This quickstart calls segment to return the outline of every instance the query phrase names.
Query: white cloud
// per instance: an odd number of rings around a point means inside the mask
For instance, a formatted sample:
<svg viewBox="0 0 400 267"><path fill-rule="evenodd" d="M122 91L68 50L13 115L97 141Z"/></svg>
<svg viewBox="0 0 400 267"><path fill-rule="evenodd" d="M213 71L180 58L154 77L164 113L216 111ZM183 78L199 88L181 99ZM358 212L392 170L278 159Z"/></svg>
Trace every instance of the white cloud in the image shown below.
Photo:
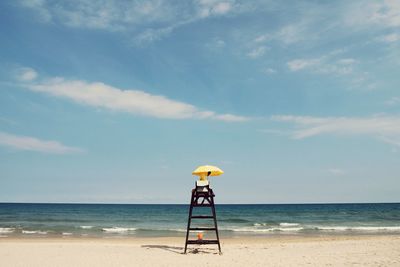
<svg viewBox="0 0 400 267"><path fill-rule="evenodd" d="M295 71L297 71L312 67L317 65L320 63L320 59L296 59L288 62L287 64L290 70Z"/></svg>
<svg viewBox="0 0 400 267"><path fill-rule="evenodd" d="M303 23L298 23L289 25L282 27L276 35L275 34L275 39L279 40L285 44L291 44L295 43L304 39L306 35L305 33L307 28L307 26L302 22Z"/></svg>
<svg viewBox="0 0 400 267"><path fill-rule="evenodd" d="M46 14L46 21L53 21L71 27L77 27L97 29L103 29L112 31L123 30L146 23L171 21L175 16L177 11L169 1L156 0L143 2L141 1L125 1L73 0L66 2L56 2L39 0L33 1L21 1L22 6L29 8L42 14Z"/></svg>
<svg viewBox="0 0 400 267"><path fill-rule="evenodd" d="M342 54L342 51L336 51L336 50L317 58L299 59L295 59L287 62L287 65L290 70L295 72L300 71L308 71L312 73L326 74L330 74L343 75L352 73L354 69L353 67L357 61L352 58L342 58L336 59L338 55Z"/></svg>
<svg viewBox="0 0 400 267"><path fill-rule="evenodd" d="M56 141L48 141L42 140L32 137L26 136L22 136L14 135L2 132L0 132L0 145L10 147L18 150L33 151L54 154L58 154L79 153L84 151L79 148L66 146Z"/></svg>
<svg viewBox="0 0 400 267"><path fill-rule="evenodd" d="M186 119L190 118L205 119L211 119L225 121L244 121L249 119L245 117L228 114L217 114L212 111L202 110L190 104L178 101L172 100L164 96L158 95L154 95L138 90L124 90L99 82L90 83L85 81L75 80L68 80L61 78L54 78L35 83L25 84L21 85L33 91L38 92L45 93L53 96L66 98L78 103L90 106L109 109L115 111L120 111L135 114L159 118L176 119Z"/></svg>
<svg viewBox="0 0 400 267"><path fill-rule="evenodd" d="M328 172L332 174L340 176L345 174L346 173L343 169L335 168L331 168L327 170L329 171Z"/></svg>
<svg viewBox="0 0 400 267"><path fill-rule="evenodd" d="M266 74L270 74L268 75L272 74L275 74L277 71L275 69L271 68L267 68L262 71Z"/></svg>
<svg viewBox="0 0 400 267"><path fill-rule="evenodd" d="M248 57L253 58L253 59L258 58L264 55L267 49L265 46L259 46L259 47L252 49L247 55Z"/></svg>
<svg viewBox="0 0 400 267"><path fill-rule="evenodd" d="M212 9L213 13L218 14L224 14L228 13L231 9L232 8L230 3L226 2L220 2L222 3L217 3Z"/></svg>
<svg viewBox="0 0 400 267"><path fill-rule="evenodd" d="M353 26L366 27L377 26L387 28L400 26L400 2L397 0L385 0L383 1L367 2L363 1L355 2L350 5L345 16L345 21L348 25Z"/></svg>
<svg viewBox="0 0 400 267"><path fill-rule="evenodd" d="M340 59L336 62L339 64L344 65L350 65L356 63L356 60L352 58L345 58L344 59Z"/></svg>
<svg viewBox="0 0 400 267"><path fill-rule="evenodd" d="M388 43L392 43L396 42L400 40L400 34L394 33L386 35L385 35L378 38L376 39L379 41Z"/></svg>
<svg viewBox="0 0 400 267"><path fill-rule="evenodd" d="M212 119L224 121L231 122L240 122L244 121L249 120L249 118L241 116L234 115L230 114L220 114L222 115L214 114L213 112L212 116L210 116Z"/></svg>
<svg viewBox="0 0 400 267"><path fill-rule="evenodd" d="M293 139L302 139L319 135L327 134L346 135L368 135L384 140L393 140L396 138L400 138L400 116L376 116L367 118L347 117L319 117L301 116L280 115L272 117L272 120L282 122L293 123L295 127L290 133Z"/></svg>
<svg viewBox="0 0 400 267"><path fill-rule="evenodd" d="M254 40L255 43L260 43L268 41L271 37L269 34L264 34L257 36Z"/></svg>
<svg viewBox="0 0 400 267"><path fill-rule="evenodd" d="M135 41L137 44L150 43L161 39L168 35L177 27L179 27L179 25L174 25L168 27L156 29L147 29L139 34L135 37Z"/></svg>
<svg viewBox="0 0 400 267"><path fill-rule="evenodd" d="M119 31L128 32L136 43L151 42L161 39L169 34L177 28L190 23L209 17L223 16L234 11L234 1L200 0L182 4L166 0L130 1L94 0L74 0L66 1L24 0L20 2L23 7L28 8L37 13L41 18L43 22L47 22L58 23L69 27L94 29L112 31Z"/></svg>
<svg viewBox="0 0 400 267"><path fill-rule="evenodd" d="M385 104L389 106L393 106L398 105L400 104L400 97L392 97L392 98L386 101Z"/></svg>
<svg viewBox="0 0 400 267"><path fill-rule="evenodd" d="M212 49L218 49L222 48L226 46L226 44L224 40L218 38L214 38L213 40L205 44L206 47Z"/></svg>
<svg viewBox="0 0 400 267"><path fill-rule="evenodd" d="M231 11L232 7L231 3L226 1L206 0L199 0L201 1L197 1L198 5L198 16L202 18L204 18L213 15L222 15L226 14Z"/></svg>
<svg viewBox="0 0 400 267"><path fill-rule="evenodd" d="M21 6L32 9L33 10L38 14L40 19L44 22L50 22L52 18L52 16L51 14L46 7L46 1L44 0L21 0L20 2Z"/></svg>
<svg viewBox="0 0 400 267"><path fill-rule="evenodd" d="M28 82L26 81L31 81L37 78L37 73L34 69L25 67L18 69L17 72L17 78L18 80Z"/></svg>

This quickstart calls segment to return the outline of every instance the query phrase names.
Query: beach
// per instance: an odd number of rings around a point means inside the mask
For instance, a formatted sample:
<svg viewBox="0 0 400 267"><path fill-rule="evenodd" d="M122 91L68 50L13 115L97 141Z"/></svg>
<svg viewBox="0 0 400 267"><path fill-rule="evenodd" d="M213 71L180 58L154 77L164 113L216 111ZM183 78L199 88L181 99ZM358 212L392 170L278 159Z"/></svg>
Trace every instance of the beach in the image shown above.
<svg viewBox="0 0 400 267"><path fill-rule="evenodd" d="M189 245L187 254L183 255L187 222L188 205L132 205L86 204L13 204L1 203L0 208L0 266L126 266L313 266L400 266L400 203L380 204L326 204L288 205L217 205L218 223L222 249L222 256L215 245L201 246ZM194 223L202 228L209 225L210 221L203 222L199 220ZM214 239L214 234L204 230L204 239ZM197 230L190 235L190 239L196 239ZM207 214L207 209L200 214Z"/></svg>
<svg viewBox="0 0 400 267"><path fill-rule="evenodd" d="M75 238L71 237L57 238L0 238L0 266L7 266L139 266L143 267L148 266L400 266L400 235L379 235L377 236L331 236L309 237L247 237L223 239L222 244L223 252L220 256L215 246L191 246L187 254L182 254L183 250L184 239L175 237L155 238Z"/></svg>

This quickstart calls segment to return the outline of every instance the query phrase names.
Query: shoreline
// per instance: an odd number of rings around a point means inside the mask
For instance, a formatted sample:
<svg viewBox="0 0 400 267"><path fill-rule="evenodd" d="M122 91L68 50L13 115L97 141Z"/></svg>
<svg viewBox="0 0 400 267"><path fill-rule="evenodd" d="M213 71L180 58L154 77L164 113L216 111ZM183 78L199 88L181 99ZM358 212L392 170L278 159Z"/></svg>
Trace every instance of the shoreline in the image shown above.
<svg viewBox="0 0 400 267"><path fill-rule="evenodd" d="M220 237L221 242L230 243L234 244L244 242L256 243L283 242L300 242L329 241L352 240L368 240L372 239L376 240L381 239L400 239L400 234L365 234L361 235L355 234L329 234L327 235L291 235L249 236L242 236ZM113 242L130 243L155 242L159 242L163 241L168 242L178 242L185 243L185 237L177 237L179 236L167 237L162 236L156 237L145 237L123 236L107 236L109 237L101 236L96 237L90 236L91 237L81 236L14 236L12 237L4 237L0 238L0 243L15 242L20 242L24 241L29 242L60 242L58 241L67 242L85 242L89 241L98 242Z"/></svg>

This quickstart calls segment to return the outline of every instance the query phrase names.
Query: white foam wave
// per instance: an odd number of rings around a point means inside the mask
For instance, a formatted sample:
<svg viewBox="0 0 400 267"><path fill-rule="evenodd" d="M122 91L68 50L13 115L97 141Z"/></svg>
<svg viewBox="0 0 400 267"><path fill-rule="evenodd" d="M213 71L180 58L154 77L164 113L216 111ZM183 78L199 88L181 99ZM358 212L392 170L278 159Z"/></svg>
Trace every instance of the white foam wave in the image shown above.
<svg viewBox="0 0 400 267"><path fill-rule="evenodd" d="M316 230L333 231L400 231L400 226L362 226L358 227L344 226L329 226L323 227L319 226L315 228Z"/></svg>
<svg viewBox="0 0 400 267"><path fill-rule="evenodd" d="M280 225L278 226L283 227L296 227L300 225L301 224L295 223L289 223L283 222L278 224ZM253 226L258 227L267 226L271 226L270 224L264 223L254 223Z"/></svg>
<svg viewBox="0 0 400 267"><path fill-rule="evenodd" d="M0 233L2 234L6 233L10 233L14 232L15 228L0 228Z"/></svg>
<svg viewBox="0 0 400 267"><path fill-rule="evenodd" d="M107 233L122 233L126 232L138 230L135 228L130 228L116 227L112 227L110 228L102 228L103 231Z"/></svg>
<svg viewBox="0 0 400 267"><path fill-rule="evenodd" d="M283 228L278 227L274 228L267 228L263 229L255 228L243 228L229 229L235 232L261 232L259 233L266 232L293 232L300 231L304 229L303 227L293 227L287 228L289 227Z"/></svg>
<svg viewBox="0 0 400 267"><path fill-rule="evenodd" d="M73 234L68 232L67 232L63 232L62 235L65 236L69 236Z"/></svg>
<svg viewBox="0 0 400 267"><path fill-rule="evenodd" d="M94 226L90 226L82 225L84 226L80 226L80 228L85 229L92 229L93 227Z"/></svg>
<svg viewBox="0 0 400 267"><path fill-rule="evenodd" d="M41 230L35 231L23 230L22 233L25 234L40 234L44 235L48 233L45 231L39 231Z"/></svg>
<svg viewBox="0 0 400 267"><path fill-rule="evenodd" d="M295 223L282 223L279 225L283 227L277 227L261 228L261 224L254 226L256 227L250 227L222 229L220 230L226 230L236 232L252 232L257 233L278 232L295 232L307 230L322 231L361 231L359 232L366 231L393 231L400 232L400 226L318 226L300 227Z"/></svg>
<svg viewBox="0 0 400 267"><path fill-rule="evenodd" d="M283 227L290 227L299 226L299 224L297 223L288 223L285 222L278 224Z"/></svg>

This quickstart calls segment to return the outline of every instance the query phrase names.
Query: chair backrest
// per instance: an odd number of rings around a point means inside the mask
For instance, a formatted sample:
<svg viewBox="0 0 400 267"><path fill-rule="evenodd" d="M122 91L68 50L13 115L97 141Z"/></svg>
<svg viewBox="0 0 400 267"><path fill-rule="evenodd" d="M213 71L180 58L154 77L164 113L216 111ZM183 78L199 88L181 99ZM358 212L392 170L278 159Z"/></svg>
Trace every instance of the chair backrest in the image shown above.
<svg viewBox="0 0 400 267"><path fill-rule="evenodd" d="M203 181L200 180L196 181L196 191L199 192L209 192L209 181L207 180Z"/></svg>

